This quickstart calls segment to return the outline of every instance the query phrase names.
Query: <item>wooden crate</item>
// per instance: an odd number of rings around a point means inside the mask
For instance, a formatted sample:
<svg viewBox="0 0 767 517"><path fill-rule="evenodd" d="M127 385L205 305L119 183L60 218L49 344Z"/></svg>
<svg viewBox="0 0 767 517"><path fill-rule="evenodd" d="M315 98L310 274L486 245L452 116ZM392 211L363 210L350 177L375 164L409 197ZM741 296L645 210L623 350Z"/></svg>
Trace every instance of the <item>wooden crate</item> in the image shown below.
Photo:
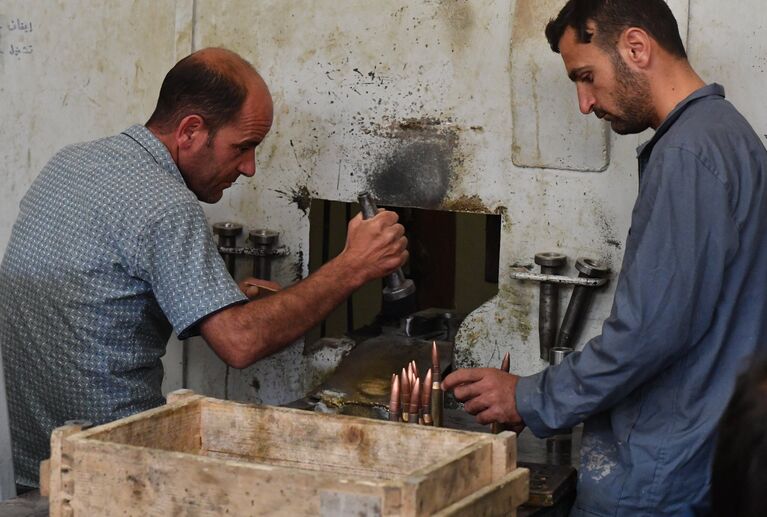
<svg viewBox="0 0 767 517"><path fill-rule="evenodd" d="M61 426L52 432L48 484L51 516L148 515L193 515L386 516L463 515L480 516L515 515L517 506L528 500L528 470L516 467L516 434L509 432L494 435L402 424L347 416L319 414L300 410L234 403L196 395L184 389L169 396L167 405L85 431L78 425Z"/></svg>

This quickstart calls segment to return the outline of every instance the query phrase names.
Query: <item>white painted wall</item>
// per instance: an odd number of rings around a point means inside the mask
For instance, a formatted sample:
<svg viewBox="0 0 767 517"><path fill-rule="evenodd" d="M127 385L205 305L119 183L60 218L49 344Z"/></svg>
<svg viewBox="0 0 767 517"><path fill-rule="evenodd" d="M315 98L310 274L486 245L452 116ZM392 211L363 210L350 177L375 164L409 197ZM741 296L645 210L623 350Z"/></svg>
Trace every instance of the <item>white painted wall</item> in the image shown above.
<svg viewBox="0 0 767 517"><path fill-rule="evenodd" d="M0 0L0 164L0 251L4 250L20 199L46 160L64 144L111 134L148 117L166 69L193 48L223 44L251 60L268 81L275 100L275 126L258 153L256 178L238 182L219 204L205 208L211 221L236 220L249 228L268 227L279 231L292 256L274 265L274 278L287 285L306 272L309 232L307 214L291 199L305 191L317 198L352 202L361 188L378 189L382 202L452 208L469 204L476 210L503 213L499 295L471 314L458 337L461 364L490 364L505 350L512 350L514 371L525 374L541 369L537 340L537 286L510 279L511 266L531 264L535 252L557 249L571 257L569 274L576 256L591 255L619 268L637 184L634 148L646 135L616 138L594 119L578 115L574 88L565 77L560 59L549 51L542 34L545 21L555 15L564 0L439 0L370 2L365 0L215 0L47 1ZM691 60L707 81L720 81L760 134L767 134L767 118L762 91L767 79L767 15L760 1L671 0L688 40ZM222 396L226 377L231 398L276 403L303 396L301 343L247 370L226 373L222 363L198 339L187 343L187 386ZM612 286L598 295L584 338L596 334L611 304ZM181 344L174 343L166 389L181 386ZM439 163L424 161L415 173L397 176L398 169L420 159L412 150L415 141ZM8 30L13 19L32 24L32 31ZM448 182L439 176L448 166ZM562 292L563 309L569 293Z"/></svg>
<svg viewBox="0 0 767 517"><path fill-rule="evenodd" d="M165 73L179 57L188 54L191 47L192 0L167 1L141 0L100 2L89 0L51 1L0 0L0 153L0 253L4 252L21 198L47 160L63 145L116 133L134 123L144 122L153 108L158 90ZM0 480L9 474L10 459L7 455L7 420L3 415L5 396L0 394Z"/></svg>

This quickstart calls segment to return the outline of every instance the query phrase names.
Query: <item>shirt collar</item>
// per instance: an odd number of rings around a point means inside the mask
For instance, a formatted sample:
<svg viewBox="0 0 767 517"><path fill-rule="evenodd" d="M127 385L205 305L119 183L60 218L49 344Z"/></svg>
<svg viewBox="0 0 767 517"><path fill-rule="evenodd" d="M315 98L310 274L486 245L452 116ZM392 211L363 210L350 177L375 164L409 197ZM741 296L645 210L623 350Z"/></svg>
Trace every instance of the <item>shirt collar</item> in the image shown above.
<svg viewBox="0 0 767 517"><path fill-rule="evenodd" d="M161 168L175 177L183 183L185 182L181 173L166 147L149 129L142 125L135 124L121 133L133 140L146 151Z"/></svg>
<svg viewBox="0 0 767 517"><path fill-rule="evenodd" d="M666 133L679 117L693 102L706 97L714 96L725 97L725 92L724 87L716 83L712 83L697 90L690 95L678 104L666 118L658 128L652 138L637 148L637 156L640 157L646 153L651 151L659 139Z"/></svg>

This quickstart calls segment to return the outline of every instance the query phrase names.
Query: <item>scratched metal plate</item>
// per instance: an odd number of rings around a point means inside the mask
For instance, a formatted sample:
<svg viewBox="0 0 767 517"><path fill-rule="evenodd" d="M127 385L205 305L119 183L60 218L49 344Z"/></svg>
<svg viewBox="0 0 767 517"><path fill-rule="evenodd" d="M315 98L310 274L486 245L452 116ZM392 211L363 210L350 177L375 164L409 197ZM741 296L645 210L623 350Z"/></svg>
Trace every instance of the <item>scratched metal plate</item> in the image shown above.
<svg viewBox="0 0 767 517"><path fill-rule="evenodd" d="M410 361L415 360L422 378L431 364L431 355L432 341L396 336L379 336L361 342L344 358L334 373L327 378L313 394L328 405L342 405L348 403L375 406L388 406L390 391L391 374L400 372ZM441 369L444 373L452 362L453 343L437 341Z"/></svg>

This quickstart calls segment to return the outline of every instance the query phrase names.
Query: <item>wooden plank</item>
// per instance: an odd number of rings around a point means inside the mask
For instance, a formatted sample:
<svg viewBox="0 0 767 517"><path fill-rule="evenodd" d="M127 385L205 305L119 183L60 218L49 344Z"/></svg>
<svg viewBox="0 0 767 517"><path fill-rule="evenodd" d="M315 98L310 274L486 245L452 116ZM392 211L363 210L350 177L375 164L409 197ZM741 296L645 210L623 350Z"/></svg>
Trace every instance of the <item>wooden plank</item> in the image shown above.
<svg viewBox="0 0 767 517"><path fill-rule="evenodd" d="M436 462L410 475L405 481L403 491L404 502L403 507L403 514L421 516L430 515L482 488L492 482L492 442L488 439L483 438L480 442L453 453L449 459Z"/></svg>
<svg viewBox="0 0 767 517"><path fill-rule="evenodd" d="M45 497L49 496L50 489L49 485L50 481L50 459L46 459L40 463L39 476L39 492L41 496Z"/></svg>
<svg viewBox="0 0 767 517"><path fill-rule="evenodd" d="M66 438L82 431L82 424L70 424L53 429L51 436L51 452L49 473L50 477L48 483L50 495L49 499L50 517L67 517L73 514L70 504L74 491L73 481L71 477L71 470L73 461L72 446Z"/></svg>
<svg viewBox="0 0 767 517"><path fill-rule="evenodd" d="M325 473L330 474L335 474L343 478L350 477L357 479L365 479L369 481L378 481L382 482L399 480L402 476L401 473L383 470L372 467L368 468L353 466L349 466L345 468L342 466L322 464L310 461L302 461L288 460L277 457L261 458L254 458L253 457L221 452L203 450L202 454L208 457L226 460L285 467Z"/></svg>
<svg viewBox="0 0 767 517"><path fill-rule="evenodd" d="M529 492L529 469L519 468L508 473L500 480L472 494L435 514L434 517L489 517L516 516L516 511L519 506L528 500Z"/></svg>
<svg viewBox="0 0 767 517"><path fill-rule="evenodd" d="M510 472L516 469L517 453L517 434L511 431L506 431L492 436L493 446L493 481L496 482L503 478Z"/></svg>
<svg viewBox="0 0 767 517"><path fill-rule="evenodd" d="M178 405L185 402L190 402L193 398L197 397L196 393L192 390L188 389L177 389L167 394L166 399L166 404L174 404Z"/></svg>
<svg viewBox="0 0 767 517"><path fill-rule="evenodd" d="M320 517L382 517L381 497L375 496L352 494L334 491L320 491Z"/></svg>
<svg viewBox="0 0 767 517"><path fill-rule="evenodd" d="M302 468L325 468L331 471L360 472L375 471L385 474L404 475L438 461L452 457L456 451L477 441L482 434L402 424L340 415L322 415L294 409L249 405L205 399L202 406L202 449L212 454L231 454L266 463L285 464L291 463Z"/></svg>
<svg viewBox="0 0 767 517"><path fill-rule="evenodd" d="M117 508L120 515L141 516L194 515L199 516L244 515L272 515L315 516L320 514L320 493L333 491L383 500L383 488L371 483L345 481L317 472L220 460L184 453L172 452L78 438L72 441L76 461L71 471L77 489L70 503L76 515L99 516L114 515Z"/></svg>
<svg viewBox="0 0 767 517"><path fill-rule="evenodd" d="M196 395L181 397L177 402L169 404L84 431L84 438L139 446L170 451L199 453L201 445L200 414L200 404L203 397Z"/></svg>

